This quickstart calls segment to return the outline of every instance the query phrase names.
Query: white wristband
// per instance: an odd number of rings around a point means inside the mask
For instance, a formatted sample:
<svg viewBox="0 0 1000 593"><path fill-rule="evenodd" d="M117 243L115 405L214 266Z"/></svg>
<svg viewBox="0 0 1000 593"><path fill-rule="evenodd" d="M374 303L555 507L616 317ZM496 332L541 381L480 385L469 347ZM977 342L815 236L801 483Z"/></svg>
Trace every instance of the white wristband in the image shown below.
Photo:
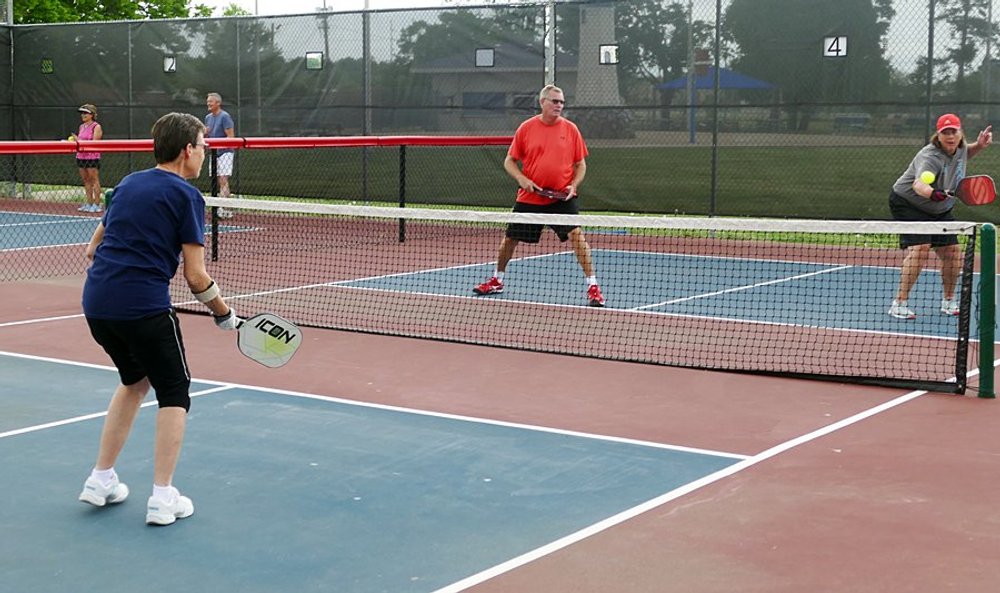
<svg viewBox="0 0 1000 593"><path fill-rule="evenodd" d="M195 298L201 303L206 304L218 297L222 293L219 287L213 280L208 287L204 291L197 293L193 293Z"/></svg>

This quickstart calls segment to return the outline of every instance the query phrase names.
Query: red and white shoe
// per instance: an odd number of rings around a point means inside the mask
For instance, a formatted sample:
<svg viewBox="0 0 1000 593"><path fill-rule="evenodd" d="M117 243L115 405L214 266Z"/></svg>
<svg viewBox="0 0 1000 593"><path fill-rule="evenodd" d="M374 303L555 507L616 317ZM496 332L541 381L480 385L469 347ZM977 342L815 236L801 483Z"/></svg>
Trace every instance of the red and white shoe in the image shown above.
<svg viewBox="0 0 1000 593"><path fill-rule="evenodd" d="M960 306L958 301L954 296L950 299L942 299L940 311L946 315L953 316L958 316L960 313Z"/></svg>
<svg viewBox="0 0 1000 593"><path fill-rule="evenodd" d="M605 303L605 300L597 283L589 286L587 293L588 303L590 307L604 307Z"/></svg>
<svg viewBox="0 0 1000 593"><path fill-rule="evenodd" d="M492 277L487 281L477 286L473 290L473 292L478 295L498 294L503 292L504 288L502 281L495 277Z"/></svg>

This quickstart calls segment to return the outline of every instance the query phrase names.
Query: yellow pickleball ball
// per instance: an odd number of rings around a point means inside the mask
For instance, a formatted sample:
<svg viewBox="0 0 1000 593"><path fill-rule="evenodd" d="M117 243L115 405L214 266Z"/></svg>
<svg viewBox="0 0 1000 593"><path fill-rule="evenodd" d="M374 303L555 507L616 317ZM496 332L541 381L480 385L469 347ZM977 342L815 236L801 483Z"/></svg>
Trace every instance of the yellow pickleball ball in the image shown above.
<svg viewBox="0 0 1000 593"><path fill-rule="evenodd" d="M920 180L926 184L931 185L935 181L936 177L934 173L930 171L925 171L920 174Z"/></svg>

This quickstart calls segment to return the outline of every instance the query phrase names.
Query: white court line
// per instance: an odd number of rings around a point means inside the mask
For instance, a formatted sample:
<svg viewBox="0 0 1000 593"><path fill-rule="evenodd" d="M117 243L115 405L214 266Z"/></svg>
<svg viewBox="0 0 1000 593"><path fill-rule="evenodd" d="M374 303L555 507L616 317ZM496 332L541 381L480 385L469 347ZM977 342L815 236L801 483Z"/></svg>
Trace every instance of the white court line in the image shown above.
<svg viewBox="0 0 1000 593"><path fill-rule="evenodd" d="M336 288L352 290L406 294L413 294L450 299L476 300L481 302L514 303L533 306L556 308L585 309L596 314L606 314L606 312L617 312L677 318L796 328L819 329L827 331L924 339L937 340L949 342L957 341L957 336L947 336L878 330L811 325L798 323L758 320L747 318L701 315L664 311L607 308L597 309L584 305L563 304L517 299L492 299L488 297L427 292L411 290L396 290L370 287L350 286L334 283L313 284L259 292L224 296L228 300L246 299L311 288ZM80 314L6 322L0 322L0 328L80 318L85 315ZM192 300L173 303L174 306L192 305L198 301ZM979 343L978 336L969 336L970 343ZM343 329L358 331L354 328L332 328L331 332Z"/></svg>
<svg viewBox="0 0 1000 593"><path fill-rule="evenodd" d="M798 327L852 333L911 337L947 341L956 341L958 336L944 336L854 328L833 327L822 325L807 325L799 323L724 317L715 315L701 315L662 311L649 311L650 308L764 286L824 273L857 267L872 268L877 266L843 266L806 273L801 275L686 297L625 309L607 308L612 311L632 312L688 319L709 320L786 327ZM445 298L480 300L488 303L491 299L480 296L461 295L410 290L373 287L349 286L351 283L489 265L496 262L491 261L457 266L446 266L413 271L294 286L241 294L225 295L227 300L248 299L303 290L332 287L395 293L406 293ZM767 260L683 254L668 254L640 251L623 251L627 253L653 255L664 257L683 257L748 261L767 261L773 263L786 263L812 265L826 265L813 263L781 260ZM596 310L584 305L563 304L516 299L499 299L499 302L513 302L536 306ZM0 328L17 325L22 325L82 317L82 313L68 316L35 319L0 323ZM571 254L571 250L511 259L514 262ZM195 304L195 299L172 304L179 306ZM624 253L619 250L595 249L612 253ZM970 341L978 343L978 338L970 336Z"/></svg>
<svg viewBox="0 0 1000 593"><path fill-rule="evenodd" d="M80 242L78 243L69 243L49 244L36 246L22 247L16 247L0 249L0 253L10 253L35 250L56 248L61 247L78 246L87 245L87 242Z"/></svg>
<svg viewBox="0 0 1000 593"><path fill-rule="evenodd" d="M589 433L461 415L367 402L266 387L192 378L192 382L218 386L196 393L202 395L235 388L241 388L275 395L288 396L369 409L373 409L479 424L511 428L553 434L660 449L744 460L748 456L741 454L619 437ZM114 371L113 367L104 366L52 358L0 351L0 355L33 360ZM0 434L0 438L103 416L107 412L101 412L12 431ZM158 402L150 401L143 405L152 405Z"/></svg>
<svg viewBox="0 0 1000 593"><path fill-rule="evenodd" d="M4 432L0 432L0 438L4 438L71 424L106 416L108 412L104 411L74 417L33 426L12 430ZM190 397L193 398L230 389L233 387L225 385L190 393ZM155 399L141 404L139 408L145 408L157 405L159 404Z"/></svg>
<svg viewBox="0 0 1000 593"><path fill-rule="evenodd" d="M794 328L817 329L836 332L926 339L953 342L958 340L957 336L938 335L819 325L809 325L802 323L771 321L747 318L692 314L666 311L639 310L635 308L627 309L620 309L612 307L596 308L582 304L578 305L561 303L555 303L515 298L505 298L495 299L488 296L462 295L421 291L410 289L393 289L358 286L336 285L336 288L349 290L420 295L446 299L472 300L487 303L514 303L524 305L553 308L580 309L591 311L596 315L616 312L630 314L713 321ZM227 298L249 298L256 295L241 295ZM315 287L334 287L334 283L313 286ZM969 340L973 343L978 342L978 338L970 336ZM346 328L355 331L365 331L358 328ZM192 304L196 301L188 301L181 304Z"/></svg>
<svg viewBox="0 0 1000 593"><path fill-rule="evenodd" d="M695 295L670 300L652 304L644 305L630 309L636 311L646 310L645 309L710 297L728 293L742 291L760 287L782 283L809 277L852 268L855 266L846 265L830 268L762 282Z"/></svg>
<svg viewBox="0 0 1000 593"><path fill-rule="evenodd" d="M78 223L85 221L92 221L100 222L100 219L95 219L79 217L80 218L71 218L60 220L41 221L14 223L0 223L0 229L5 229L17 227L21 227L45 225L57 224Z"/></svg>
<svg viewBox="0 0 1000 593"><path fill-rule="evenodd" d="M87 220L100 220L100 218L87 216L80 214L55 214L49 213L23 212L11 210L2 210L0 214L9 215L15 218L42 218L58 220L64 219Z"/></svg>
<svg viewBox="0 0 1000 593"><path fill-rule="evenodd" d="M626 309L606 308L612 311L633 312L686 319L696 319L786 327L818 329L840 332L876 335L900 336L947 341L957 341L957 336L946 336L820 325L808 325L800 323L736 318L713 315L701 315L663 311L649 311L650 308L755 288L852 268L868 268L879 269L879 266L838 265L834 267L749 285L696 295ZM489 301L481 296L461 295L421 291L409 289L394 289L377 287L349 286L350 283L479 266L494 262L451 266L386 275L382 275L311 285L307 288L332 287L392 293L415 294L443 298ZM741 258L683 254L595 249L612 253L626 253L667 257L683 257L794 264L815 266L835 264L822 264L789 260ZM499 299L498 302L513 302L535 306L595 310L588 306L515 299ZM561 255L572 254L571 250L513 259L512 262ZM296 290L301 287L238 296L233 298L246 298ZM972 343L978 342L978 338L969 336Z"/></svg>
<svg viewBox="0 0 1000 593"><path fill-rule="evenodd" d="M0 214L5 214L20 217L47 217L70 216L79 216L81 215L65 214L58 214L38 212L30 212L15 210L0 210ZM73 203L68 201L64 201L63 204L75 205L79 202ZM48 204L58 204L58 202L49 201ZM78 187L75 189L83 189Z"/></svg>
<svg viewBox="0 0 1000 593"><path fill-rule="evenodd" d="M834 262L771 258L761 258L713 255L666 252L660 252L641 250L621 250L601 248L594 248L592 252L622 253L674 258L703 259L742 262L755 262L798 265L803 266L836 266L843 264L840 262ZM851 267L862 268L870 268L876 270L891 270L899 272L901 266L861 264L852 264ZM940 270L934 269L928 269L923 272L940 274Z"/></svg>
<svg viewBox="0 0 1000 593"><path fill-rule="evenodd" d="M78 318L85 316L81 313L68 315L34 319L6 322L0 322L0 328L10 327L22 325L27 325L31 324L65 320Z"/></svg>
<svg viewBox="0 0 1000 593"><path fill-rule="evenodd" d="M401 277L419 274L462 269L487 265L495 265L495 261L484 262L460 265L445 266L434 268L427 268L413 271L364 277L326 283L324 286L334 286L352 282L358 282L389 278ZM568 254L573 253L570 251L564 251L510 259L511 263Z"/></svg>
<svg viewBox="0 0 1000 593"><path fill-rule="evenodd" d="M459 593L479 584L567 547L690 493L705 487L792 449L925 395L928 391L918 390L909 393L816 430L779 444L728 467L703 477L562 538L437 590L431 593ZM970 372L969 377L979 374L978 369ZM993 367L1000 363L999 359L993 361Z"/></svg>
<svg viewBox="0 0 1000 593"><path fill-rule="evenodd" d="M453 266L448 266L430 269L424 269L415 271L348 279L287 287L234 295L224 295L227 300L246 299L317 288L327 288L331 287L361 289L368 289L364 287L343 286L348 283L376 280L376 279L398 277L433 272L476 267L496 263L494 262L483 262ZM520 261L572 252L558 252L560 253L546 254L512 259L511 261ZM398 292L429 295L433 293L423 293L412 291L401 290L392 292ZM183 305L193 304L198 301L191 300L174 304ZM459 296L457 295L440 295L444 296ZM373 291L382 289L369 289Z"/></svg>
<svg viewBox="0 0 1000 593"><path fill-rule="evenodd" d="M231 386L280 395L330 402L351 406L403 413L471 423L495 426L611 442L668 450L701 454L742 460L747 459L748 455L678 445L567 430L537 425L526 424L469 416L353 400L286 390L249 385L229 384ZM209 380L200 382L211 383Z"/></svg>

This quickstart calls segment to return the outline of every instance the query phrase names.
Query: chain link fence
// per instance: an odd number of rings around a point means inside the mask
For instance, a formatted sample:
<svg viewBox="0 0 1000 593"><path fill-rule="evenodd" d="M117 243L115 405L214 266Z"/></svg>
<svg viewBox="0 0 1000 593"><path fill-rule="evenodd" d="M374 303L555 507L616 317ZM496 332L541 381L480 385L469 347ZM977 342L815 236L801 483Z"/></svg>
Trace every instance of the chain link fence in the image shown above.
<svg viewBox="0 0 1000 593"><path fill-rule="evenodd" d="M205 94L218 91L235 122L237 136L292 136L441 134L510 135L519 123L537 112L537 91L549 80L563 88L569 101L566 115L580 126L591 150L582 197L585 210L720 215L887 219L886 194L918 148L925 143L940 112L957 112L971 137L996 117L1000 75L995 63L993 0L623 0L615 2L569 2L252 17L0 27L0 72L10 72L11 84L0 84L0 138L47 141L64 138L78 126L77 105L95 103L107 138L145 138L155 118L170 110L205 115ZM366 148L304 152L290 156L240 151L232 185L239 194L326 198L330 192L314 180L333 163L350 163L349 191L358 201L377 200L390 172ZM445 186L459 181L469 189L459 206L510 206L515 185L501 173L495 151L469 148L414 162L413 169ZM46 165L0 156L0 176L19 188ZM116 155L104 184L148 163L142 156ZM988 150L971 163L971 173L990 173L1000 161L999 153ZM962 219L997 220L992 208L960 211ZM76 173L70 158L62 158L69 182Z"/></svg>

